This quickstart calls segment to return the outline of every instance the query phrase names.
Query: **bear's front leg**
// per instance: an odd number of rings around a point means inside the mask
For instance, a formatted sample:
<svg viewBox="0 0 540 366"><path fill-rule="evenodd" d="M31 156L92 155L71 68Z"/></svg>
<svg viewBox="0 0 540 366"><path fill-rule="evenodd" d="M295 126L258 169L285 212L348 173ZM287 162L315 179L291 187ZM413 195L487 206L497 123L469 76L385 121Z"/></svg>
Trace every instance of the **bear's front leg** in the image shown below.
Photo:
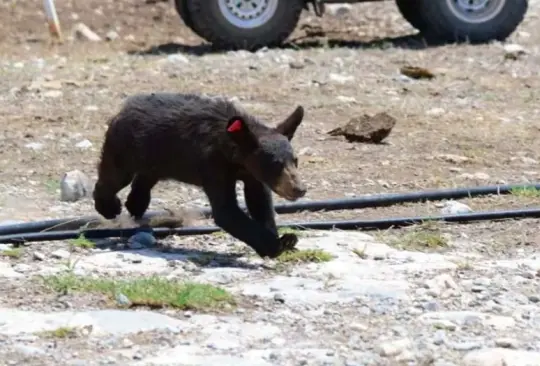
<svg viewBox="0 0 540 366"><path fill-rule="evenodd" d="M248 212L253 219L266 227L278 236L278 232L275 220L275 214L271 190L262 183L254 178L247 178L243 180L244 184L244 195Z"/></svg>
<svg viewBox="0 0 540 366"><path fill-rule="evenodd" d="M252 219L238 207L235 189L235 181L223 182L217 185L215 181L211 184L205 185L204 189L210 203L215 224L237 239L245 243L255 250L259 256L274 258L278 256L286 250L290 249L293 239L289 238L280 239L277 235L277 233L258 222Z"/></svg>

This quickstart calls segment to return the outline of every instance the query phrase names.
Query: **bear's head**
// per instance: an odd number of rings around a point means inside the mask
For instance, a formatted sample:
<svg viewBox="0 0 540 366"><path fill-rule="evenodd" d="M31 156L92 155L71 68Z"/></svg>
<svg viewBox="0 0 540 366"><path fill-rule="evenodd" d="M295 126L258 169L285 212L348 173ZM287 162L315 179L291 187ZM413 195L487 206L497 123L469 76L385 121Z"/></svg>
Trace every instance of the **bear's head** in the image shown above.
<svg viewBox="0 0 540 366"><path fill-rule="evenodd" d="M307 188L300 178L297 170L298 160L290 143L304 116L304 109L299 105L292 114L270 131L266 130L259 136L256 132L251 130L247 123L241 117L237 116L230 118L227 125L227 133L239 148L244 168L257 179L268 186L278 195L290 201L295 201L306 194Z"/></svg>

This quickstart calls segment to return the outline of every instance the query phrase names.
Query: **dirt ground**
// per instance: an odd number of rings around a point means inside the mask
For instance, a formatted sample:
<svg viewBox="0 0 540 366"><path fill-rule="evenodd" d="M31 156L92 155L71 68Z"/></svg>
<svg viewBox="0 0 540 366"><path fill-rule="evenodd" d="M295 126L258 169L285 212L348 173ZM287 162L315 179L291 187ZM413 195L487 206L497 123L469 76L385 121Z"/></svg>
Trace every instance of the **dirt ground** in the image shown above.
<svg viewBox="0 0 540 366"><path fill-rule="evenodd" d="M466 187L496 184L534 183L538 181L540 153L535 142L540 138L538 92L540 88L538 34L540 7L533 1L526 19L508 42L521 44L527 52L515 60L506 58L503 44L426 46L399 14L393 2L355 5L347 15L318 18L306 12L290 42L279 49L217 53L184 26L169 1L57 1L57 8L66 40L62 45L50 41L41 7L30 1L10 0L0 3L0 22L4 28L0 35L0 125L0 220L35 220L95 214L91 198L70 204L59 201L59 181L64 173L78 168L93 178L107 118L117 110L126 96L137 92L174 91L222 94L237 98L245 108L274 125L300 104L307 114L292 143L300 157L300 170L309 189L306 199L315 200L391 192L405 192L446 187ZM443 231L455 239L471 239L476 245L465 249L502 258L525 249L534 250L540 242L537 219L443 226ZM325 133L345 123L354 116L387 112L398 120L385 144L350 143L341 137L331 137ZM434 203L417 203L374 209L279 216L280 221L350 218L375 218L437 214L441 211ZM203 205L207 201L199 190L171 182L159 184L154 190L151 210ZM510 195L459 200L477 211L536 206L537 197ZM399 68L406 64L428 68L437 76L431 80L411 80L400 75ZM71 38L71 28L81 21L105 39L95 43ZM321 26L327 37L308 37L302 25ZM104 36L113 30L119 38L107 42Z"/></svg>
<svg viewBox="0 0 540 366"><path fill-rule="evenodd" d="M93 177L107 117L114 113L126 95L141 92L168 90L224 94L238 98L245 107L270 123L276 123L300 103L306 108L306 118L294 141L295 148L300 152L302 173L309 186L308 199L337 198L368 193L399 192L446 187L462 187L491 184L533 182L537 179L539 154L534 144L540 132L536 125L538 80L535 27L538 23L535 6L511 40L523 45L530 53L517 60L507 60L500 44L477 46L457 45L423 48L414 31L400 16L392 2L356 5L346 16L318 18L306 13L286 50L261 51L255 55L239 52L212 54L199 38L183 26L172 5L167 2L121 1L67 1L56 4L66 40L63 45L51 45L41 9L22 1L3 2L0 18L5 30L0 37L3 58L1 119L2 123L2 183L7 186L0 201L3 208L0 214L5 219L37 219L71 213L93 212L89 201L68 205L58 204L58 181L64 172L78 168ZM342 137L329 137L326 132L361 114L382 112L390 113L399 121L385 144L375 145L346 142ZM438 208L431 204L408 204L399 207L303 215L305 219L345 217L368 218L437 213ZM474 210L519 207L534 204L534 199L507 196L465 200ZM171 207L202 196L191 189L163 183L153 196ZM103 37L112 29L120 35L115 41L94 43L70 39L72 26L80 20ZM406 64L425 67L436 73L436 78L428 81L407 80L399 75L399 68ZM325 39L306 38L302 25L319 25L329 34ZM513 242L516 237L508 230L521 225L509 224L499 233ZM166 55L181 51L188 52L186 64ZM93 144L89 149L75 148L75 144L86 138ZM35 151L24 146L30 143L43 143L43 147ZM456 230L484 230L482 224ZM346 47L331 46L347 39ZM303 64L300 68L289 67L294 62ZM455 162L448 154L458 155Z"/></svg>

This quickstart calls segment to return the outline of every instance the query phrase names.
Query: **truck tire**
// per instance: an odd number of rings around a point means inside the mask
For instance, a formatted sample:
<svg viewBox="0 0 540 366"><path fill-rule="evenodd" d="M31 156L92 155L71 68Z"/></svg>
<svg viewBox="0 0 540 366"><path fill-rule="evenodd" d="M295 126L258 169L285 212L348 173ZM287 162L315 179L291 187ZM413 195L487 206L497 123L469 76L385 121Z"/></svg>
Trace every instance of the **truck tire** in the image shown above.
<svg viewBox="0 0 540 366"><path fill-rule="evenodd" d="M192 27L200 36L219 48L254 50L263 47L279 46L293 32L299 20L301 13L304 8L304 0L187 0L188 9L191 16Z"/></svg>
<svg viewBox="0 0 540 366"><path fill-rule="evenodd" d="M483 43L495 40L502 41L512 34L523 19L528 9L528 0L433 0L427 1L421 0L419 7L425 21L425 33L445 42L466 41L473 43Z"/></svg>
<svg viewBox="0 0 540 366"><path fill-rule="evenodd" d="M200 35L197 30L193 28L193 23L191 19L191 15L187 6L187 1L189 0L175 0L175 7L178 14L186 26L191 29L194 33L200 36Z"/></svg>
<svg viewBox="0 0 540 366"><path fill-rule="evenodd" d="M398 9L400 13L407 22L412 26L421 32L423 32L426 27L426 23L423 17L424 13L418 10L418 3L422 0L396 0L396 4Z"/></svg>

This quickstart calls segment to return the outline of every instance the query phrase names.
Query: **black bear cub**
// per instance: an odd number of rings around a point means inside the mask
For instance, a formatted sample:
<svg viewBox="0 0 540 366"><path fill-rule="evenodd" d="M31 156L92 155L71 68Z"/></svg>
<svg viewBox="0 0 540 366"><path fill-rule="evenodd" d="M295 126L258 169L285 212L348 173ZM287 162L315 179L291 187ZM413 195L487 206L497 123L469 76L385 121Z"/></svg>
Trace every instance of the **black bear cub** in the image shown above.
<svg viewBox="0 0 540 366"><path fill-rule="evenodd" d="M126 208L135 219L140 219L148 208L151 198L151 190L160 180L174 180L201 187L209 199L215 224L233 236L250 246L262 257L276 257L286 250L293 249L299 239L294 234L285 234L280 238L276 227L271 191L292 202L305 195L307 187L302 183L297 170L298 161L290 142L304 117L304 110L300 105L284 120L274 128L266 126L257 119L225 98L181 93L152 93L135 95L128 98L119 112L109 120L98 167L98 177L93 194L95 208L105 219L113 219L121 213L122 205L117 193L131 183L130 192L125 203ZM237 179L243 181L246 205L251 218L240 209L237 203L235 187Z"/></svg>

